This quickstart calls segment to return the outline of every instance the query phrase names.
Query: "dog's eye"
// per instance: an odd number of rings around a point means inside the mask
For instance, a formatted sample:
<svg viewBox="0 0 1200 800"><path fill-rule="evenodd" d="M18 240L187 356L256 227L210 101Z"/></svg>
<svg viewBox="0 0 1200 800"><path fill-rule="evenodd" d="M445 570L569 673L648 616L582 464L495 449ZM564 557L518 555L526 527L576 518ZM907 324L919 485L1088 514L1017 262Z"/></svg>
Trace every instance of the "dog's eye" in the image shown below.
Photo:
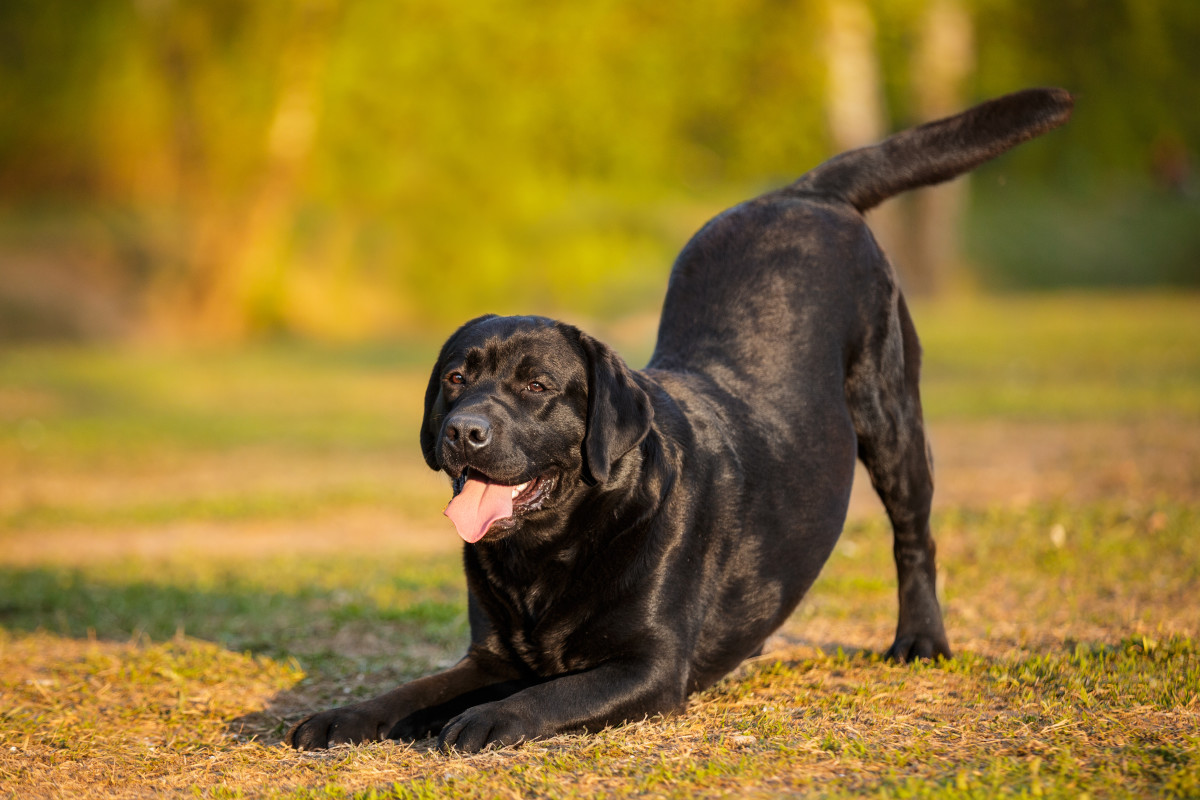
<svg viewBox="0 0 1200 800"><path fill-rule="evenodd" d="M545 386L541 383L537 381L532 381L527 385L526 390L533 392L541 392L545 390Z"/></svg>
<svg viewBox="0 0 1200 800"><path fill-rule="evenodd" d="M446 377L446 381L451 384L458 385L463 385L466 381L464 376L458 372L451 372Z"/></svg>

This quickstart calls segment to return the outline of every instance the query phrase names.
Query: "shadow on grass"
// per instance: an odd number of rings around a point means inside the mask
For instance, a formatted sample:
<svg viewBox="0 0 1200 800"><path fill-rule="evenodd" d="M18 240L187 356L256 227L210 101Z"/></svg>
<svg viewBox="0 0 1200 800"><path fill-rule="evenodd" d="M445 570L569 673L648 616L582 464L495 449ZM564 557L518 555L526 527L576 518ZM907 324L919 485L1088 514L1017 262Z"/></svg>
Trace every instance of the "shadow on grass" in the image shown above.
<svg viewBox="0 0 1200 800"><path fill-rule="evenodd" d="M340 564L322 561L314 569L331 579L322 584L299 569L256 582L243 574L184 580L172 575L118 574L51 568L0 569L0 627L15 633L43 630L64 638L123 642L166 641L180 634L217 643L229 651L296 661L307 674L303 680L268 697L265 707L228 720L227 730L234 739L277 744L291 724L308 714L369 697L457 660L466 645L465 605L454 562L397 565L362 562ZM1200 664L1195 643L1183 637L1155 641L1141 636L1105 642L1068 642L993 658L967 652L950 661L912 670L932 669L982 682L1000 697L1033 689L1084 704L1137 703L1164 710L1190 707L1200 690ZM794 639L786 644L817 650L811 657L766 656L751 663L717 694L745 691L760 683L774 685L791 673L834 675L849 668L866 683L905 681L910 673L882 663L877 649L888 642L836 641L824 636L819 640ZM219 674L204 679L219 683Z"/></svg>
<svg viewBox="0 0 1200 800"><path fill-rule="evenodd" d="M304 562L280 567L267 579L239 573L180 576L170 567L157 576L143 564L122 569L0 568L0 626L12 632L45 631L60 637L118 642L163 642L182 635L215 643L228 650L282 660L295 660L307 675L301 682L272 696L263 709L241 715L228 721L228 732L237 740L255 739L266 744L279 743L291 724L309 714L361 700L453 663L464 651L467 638L465 599L457 564L443 560L399 566L385 564ZM859 644L822 642L820 648L828 652L859 653Z"/></svg>
<svg viewBox="0 0 1200 800"><path fill-rule="evenodd" d="M100 577L80 570L45 568L0 568L0 628L14 633L43 631L63 638L138 643L166 641L182 635L212 642L230 651L286 661L293 660L307 673L303 681L271 698L267 708L230 720L229 731L240 739L253 737L266 743L279 742L289 723L308 713L373 695L456 660L466 644L465 602L456 586L442 584L434 573L428 586L404 571L382 586L365 580L366 585L315 585L300 581L287 589L270 589L230 575L200 582Z"/></svg>

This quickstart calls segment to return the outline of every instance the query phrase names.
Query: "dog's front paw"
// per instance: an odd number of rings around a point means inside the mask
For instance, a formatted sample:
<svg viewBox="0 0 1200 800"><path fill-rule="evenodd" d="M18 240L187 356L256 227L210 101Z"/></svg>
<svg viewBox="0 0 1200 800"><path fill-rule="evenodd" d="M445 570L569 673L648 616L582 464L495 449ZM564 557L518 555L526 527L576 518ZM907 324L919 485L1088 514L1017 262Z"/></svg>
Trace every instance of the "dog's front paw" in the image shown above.
<svg viewBox="0 0 1200 800"><path fill-rule="evenodd" d="M550 735L552 731L545 730L533 720L522 714L510 704L495 702L470 708L446 724L439 737L439 747L444 750L452 749L462 753L478 752L490 746L508 746Z"/></svg>
<svg viewBox="0 0 1200 800"><path fill-rule="evenodd" d="M349 706L319 713L306 718L293 726L284 738L284 742L300 750L311 750L322 749L340 744L382 740L390 725L368 709L357 706Z"/></svg>

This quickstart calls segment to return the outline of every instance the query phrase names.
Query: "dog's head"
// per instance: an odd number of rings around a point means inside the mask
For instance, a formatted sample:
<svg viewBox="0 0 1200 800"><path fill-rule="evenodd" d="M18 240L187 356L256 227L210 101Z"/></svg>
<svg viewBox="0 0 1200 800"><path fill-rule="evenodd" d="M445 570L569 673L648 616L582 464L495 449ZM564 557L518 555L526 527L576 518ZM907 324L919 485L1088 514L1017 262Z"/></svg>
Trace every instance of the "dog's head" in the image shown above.
<svg viewBox="0 0 1200 800"><path fill-rule="evenodd" d="M621 358L605 345L573 327L544 318L483 316L465 324L444 344L427 386L420 442L429 467L447 472L453 482L454 497L446 511L465 540L474 543L490 532L494 538L507 534L529 519L548 518L588 487L608 481L614 463L639 444L649 432L653 416L649 399Z"/></svg>

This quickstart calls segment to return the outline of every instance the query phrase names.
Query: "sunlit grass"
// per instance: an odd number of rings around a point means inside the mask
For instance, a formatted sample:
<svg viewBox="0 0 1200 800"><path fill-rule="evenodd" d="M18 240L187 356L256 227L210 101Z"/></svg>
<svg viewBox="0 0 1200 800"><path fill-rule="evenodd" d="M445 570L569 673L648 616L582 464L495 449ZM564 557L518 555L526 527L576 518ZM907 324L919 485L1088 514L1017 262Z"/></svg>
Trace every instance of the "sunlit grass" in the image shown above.
<svg viewBox="0 0 1200 800"><path fill-rule="evenodd" d="M300 344L265 345L230 350L67 348L49 347L15 348L0 354L0 419L4 424L3 447L28 459L121 460L177 450L192 451L261 445L299 449L393 448L417 440L412 418L419 415L424 393L409 390L427 377L438 342L332 349Z"/></svg>
<svg viewBox="0 0 1200 800"><path fill-rule="evenodd" d="M770 796L784 790L827 796L1075 796L1080 792L1191 797L1200 779L1195 721L1200 700L1200 653L1194 637L1200 558L1195 505L1133 507L1099 504L1087 507L1038 506L1026 510L956 511L938 515L947 623L958 657L942 665L895 666L879 660L896 613L889 535L881 520L856 523L772 653L695 699L685 715L463 759L391 744L357 747L307 757L271 744L303 711L364 697L454 659L465 645L465 601L456 557L384 558L352 553L331 559L189 557L148 562L127 559L64 569L7 569L0 573L6 629L0 651L9 709L0 716L13 751L0 754L0 774L23 782L51 772L98 792L104 785L64 764L109 759L134 780L157 780L175 788L321 798L355 786L385 797L535 795ZM196 771L196 764L216 761L218 778ZM236 732L265 738L264 745L226 737Z"/></svg>
<svg viewBox="0 0 1200 800"><path fill-rule="evenodd" d="M135 350L34 348L0 353L0 454L31 462L117 461L179 450L187 452L253 446L322 450L414 448L427 371L446 329L430 340L339 348L279 344L239 350ZM1096 295L1071 296L971 298L915 306L914 313L925 351L925 405L931 418L997 416L1113 419L1149 412L1200 415L1200 294ZM652 347L652 327L634 341L623 341L630 364L641 365Z"/></svg>

